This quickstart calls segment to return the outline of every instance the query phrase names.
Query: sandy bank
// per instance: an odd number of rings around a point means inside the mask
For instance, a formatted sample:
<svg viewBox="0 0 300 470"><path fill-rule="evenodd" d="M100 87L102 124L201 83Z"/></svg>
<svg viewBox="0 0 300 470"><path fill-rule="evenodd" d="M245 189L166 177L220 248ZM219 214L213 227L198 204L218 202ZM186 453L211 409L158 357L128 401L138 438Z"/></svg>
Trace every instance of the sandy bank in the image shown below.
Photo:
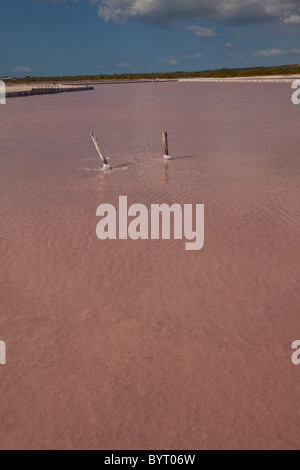
<svg viewBox="0 0 300 470"><path fill-rule="evenodd" d="M266 76L244 77L239 77L217 78L203 78L199 77L195 78L188 78L180 79L177 81L184 82L248 82L246 83L253 82L292 82L296 80L300 80L300 75L275 75L273 76Z"/></svg>

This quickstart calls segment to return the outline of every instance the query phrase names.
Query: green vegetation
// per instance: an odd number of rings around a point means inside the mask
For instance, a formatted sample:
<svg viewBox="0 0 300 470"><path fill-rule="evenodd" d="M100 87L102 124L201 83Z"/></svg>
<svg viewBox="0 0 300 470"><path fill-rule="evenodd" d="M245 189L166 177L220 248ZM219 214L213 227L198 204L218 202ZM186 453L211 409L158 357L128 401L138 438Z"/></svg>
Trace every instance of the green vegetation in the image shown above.
<svg viewBox="0 0 300 470"><path fill-rule="evenodd" d="M15 83L38 82L54 82L89 81L122 80L144 80L167 79L194 78L200 77L205 78L218 78L241 77L247 77L281 75L285 75L300 74L300 65L284 65L286 66L270 67L262 67L252 68L236 69L222 68L218 70L214 70L190 72L183 72L181 71L165 73L145 73L125 74L103 75L66 76L54 77L28 77L11 80L6 81Z"/></svg>

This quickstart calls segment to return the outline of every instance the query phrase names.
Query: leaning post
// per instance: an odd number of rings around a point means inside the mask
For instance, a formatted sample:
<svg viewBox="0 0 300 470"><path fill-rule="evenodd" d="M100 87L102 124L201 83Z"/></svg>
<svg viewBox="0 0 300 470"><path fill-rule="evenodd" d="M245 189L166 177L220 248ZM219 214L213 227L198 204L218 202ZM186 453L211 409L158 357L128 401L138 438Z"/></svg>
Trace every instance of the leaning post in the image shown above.
<svg viewBox="0 0 300 470"><path fill-rule="evenodd" d="M94 133L93 132L90 134L91 136L97 151L103 163L103 167L106 169L112 169L111 167L108 163L101 149L96 137Z"/></svg>

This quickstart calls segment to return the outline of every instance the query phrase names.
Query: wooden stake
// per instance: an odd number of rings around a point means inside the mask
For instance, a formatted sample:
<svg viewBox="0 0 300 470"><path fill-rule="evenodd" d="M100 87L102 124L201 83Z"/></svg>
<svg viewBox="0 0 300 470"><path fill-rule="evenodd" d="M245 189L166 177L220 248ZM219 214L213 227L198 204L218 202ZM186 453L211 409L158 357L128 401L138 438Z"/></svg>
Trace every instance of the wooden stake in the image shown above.
<svg viewBox="0 0 300 470"><path fill-rule="evenodd" d="M167 132L163 132L161 133L162 137L164 151L164 155L166 156L169 156L168 145L168 141Z"/></svg>
<svg viewBox="0 0 300 470"><path fill-rule="evenodd" d="M103 153L98 142L96 137L94 133L93 132L90 134L91 136L97 151L102 161L105 168L110 169L112 169L111 168L103 154Z"/></svg>

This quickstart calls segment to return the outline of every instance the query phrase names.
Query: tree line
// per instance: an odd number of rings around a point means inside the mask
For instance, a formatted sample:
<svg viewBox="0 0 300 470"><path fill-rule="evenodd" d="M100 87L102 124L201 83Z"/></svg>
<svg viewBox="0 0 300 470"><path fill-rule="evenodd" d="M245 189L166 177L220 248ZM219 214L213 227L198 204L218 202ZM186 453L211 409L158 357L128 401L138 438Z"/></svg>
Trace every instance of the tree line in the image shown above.
<svg viewBox="0 0 300 470"><path fill-rule="evenodd" d="M300 65L291 65L289 66L263 67L234 69L228 68L223 68L216 70L212 70L188 72L181 71L162 73L135 73L113 74L89 75L67 76L43 77L32 77L28 76L23 78L11 79L6 81L11 82L25 83L28 82L46 82L85 81L125 80L165 80L187 78L223 78L246 77L284 75L300 74Z"/></svg>

